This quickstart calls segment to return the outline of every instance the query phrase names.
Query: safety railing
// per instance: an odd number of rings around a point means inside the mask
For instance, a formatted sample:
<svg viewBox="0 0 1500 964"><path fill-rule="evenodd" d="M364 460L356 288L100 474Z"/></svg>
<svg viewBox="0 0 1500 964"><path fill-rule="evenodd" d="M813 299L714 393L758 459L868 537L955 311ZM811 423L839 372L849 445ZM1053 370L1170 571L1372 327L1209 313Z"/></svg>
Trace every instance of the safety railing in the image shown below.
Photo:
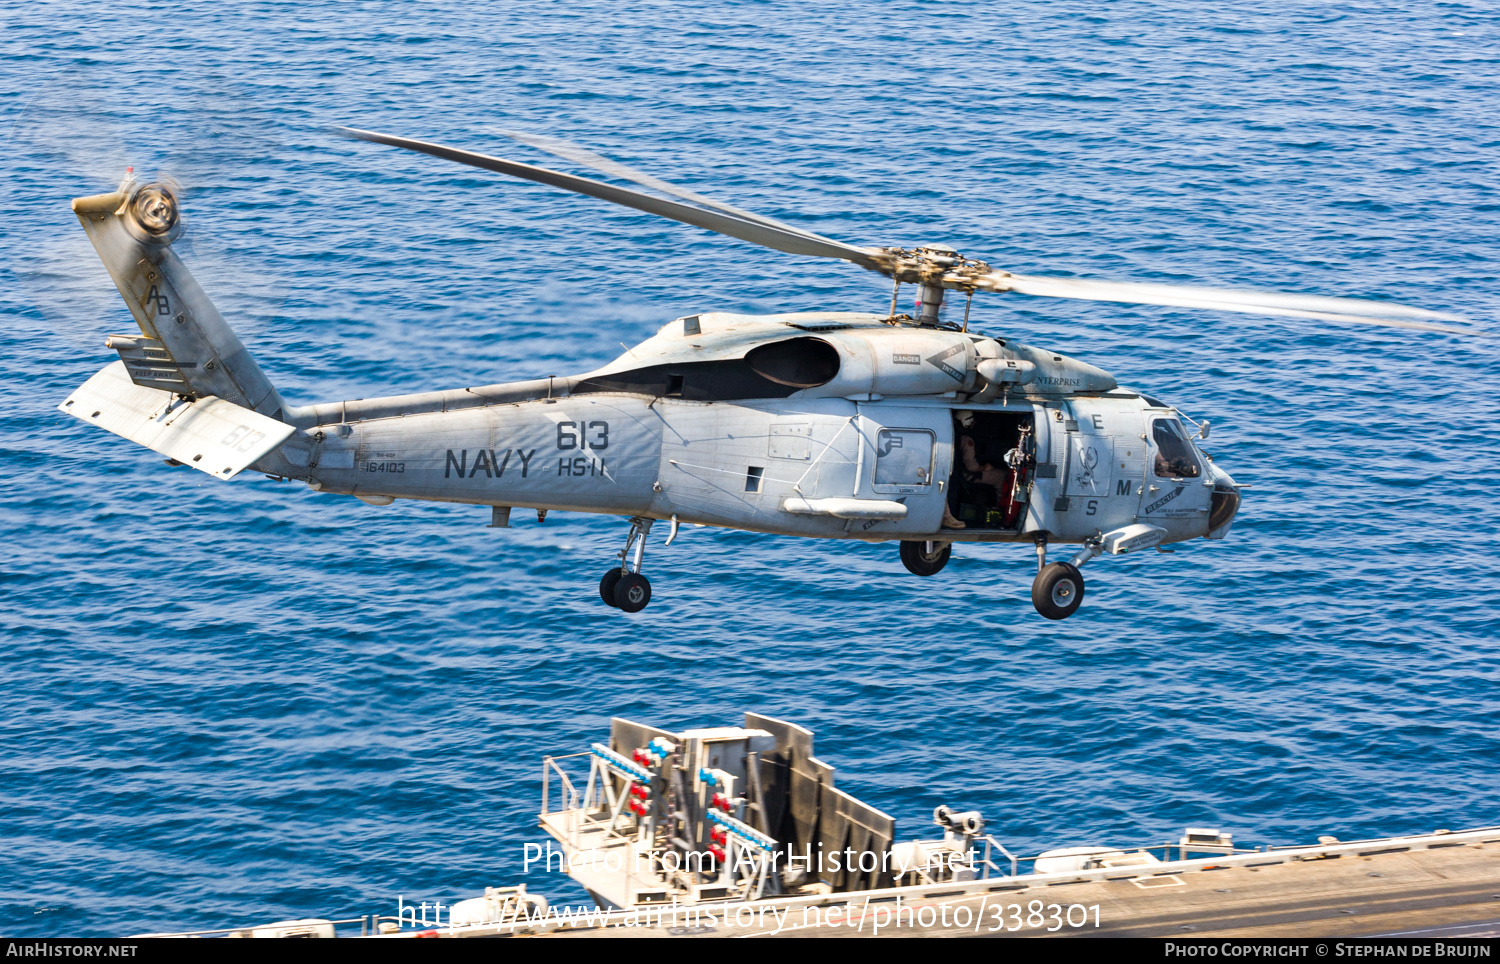
<svg viewBox="0 0 1500 964"><path fill-rule="evenodd" d="M545 756L543 761L541 814L546 815L553 812L550 805L551 795L551 777L554 773L558 780L562 806L557 809L565 811L578 810L580 805L580 795L568 775L558 764L558 760L589 756L589 752L570 754L558 757Z"/></svg>
<svg viewBox="0 0 1500 964"><path fill-rule="evenodd" d="M989 879L992 871L997 875L1001 874L1002 868L993 861L993 856L997 852L1008 860L1010 871L1009 876L1013 877L1017 874L1019 859L990 835L985 835L983 839L985 844L984 854L979 863L983 869L980 875L982 879Z"/></svg>
<svg viewBox="0 0 1500 964"><path fill-rule="evenodd" d="M620 875L627 897L641 887L656 888L662 885L662 879L641 867L641 856L632 845L636 842L634 832L624 833L611 816L605 783L612 779L609 771L601 767L596 752L586 751L556 757L544 756L541 817L551 814L568 814L566 820L552 822L550 829L559 834L562 843L572 851L569 858L584 850L593 850L596 856L605 855L604 864L606 871ZM581 791L558 761L590 756L590 772L586 789ZM562 804L554 809L554 793L552 781L557 780L557 802ZM595 839L586 843L584 837L589 834L598 834ZM618 852L618 868L609 856Z"/></svg>

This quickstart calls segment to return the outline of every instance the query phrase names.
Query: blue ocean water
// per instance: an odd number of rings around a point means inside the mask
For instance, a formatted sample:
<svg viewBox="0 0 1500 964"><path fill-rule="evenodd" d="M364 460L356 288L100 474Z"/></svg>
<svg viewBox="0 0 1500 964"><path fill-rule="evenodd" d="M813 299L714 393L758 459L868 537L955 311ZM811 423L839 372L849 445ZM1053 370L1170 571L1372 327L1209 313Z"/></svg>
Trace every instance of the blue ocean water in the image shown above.
<svg viewBox="0 0 1500 964"><path fill-rule="evenodd" d="M563 877L522 871L522 844L535 840L541 755L582 749L616 714L669 727L732 722L747 708L808 725L843 786L919 831L936 803L982 810L1011 849L1174 838L1184 825L1218 826L1253 844L1500 824L1497 573L1500 345L1493 340L1126 306L994 298L975 302L975 326L1089 361L1215 425L1208 449L1250 490L1229 540L1093 564L1081 613L1054 625L1031 611L1029 549L961 546L938 578L908 576L891 545L833 544L697 529L646 556L656 599L636 617L602 607L595 583L625 535L620 519L562 514L497 533L482 508L401 503L384 509L253 476L222 484L58 413L55 405L112 357L101 338L133 325L66 204L112 187L127 164L183 182L190 225L185 259L288 399L307 403L586 371L691 310L885 309L885 282L845 265L807 262L551 190L335 137L327 127L345 123L540 160L492 133L508 127L561 136L703 192L856 244L943 242L1016 271L1258 287L1383 298L1464 314L1494 328L1500 23L1486 4L1090 3L580 3L50 4L7 9L0 41L0 163L4 209L0 616L0 930L15 935L108 934L378 911L520 881L563 901L582 896Z"/></svg>

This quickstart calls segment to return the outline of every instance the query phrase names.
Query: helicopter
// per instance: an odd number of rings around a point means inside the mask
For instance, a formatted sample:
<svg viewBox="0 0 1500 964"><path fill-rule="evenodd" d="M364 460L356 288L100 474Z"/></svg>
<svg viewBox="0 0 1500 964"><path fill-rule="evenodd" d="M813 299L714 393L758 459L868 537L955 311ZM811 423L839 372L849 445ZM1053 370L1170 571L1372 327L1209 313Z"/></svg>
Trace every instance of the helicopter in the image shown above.
<svg viewBox="0 0 1500 964"><path fill-rule="evenodd" d="M185 226L176 186L168 180L140 183L131 170L111 193L74 199L71 206L141 330L105 339L119 357L62 401L59 409L222 480L250 470L381 507L401 499L489 506L491 527L509 528L513 509L618 515L630 521L624 546L598 583L602 602L630 614L642 611L653 596L643 565L647 536L665 522L669 547L685 523L799 537L896 543L908 571L929 578L945 568L955 542L1030 543L1037 557L1031 599L1038 614L1057 621L1076 613L1084 597L1087 562L1195 539L1225 539L1241 506L1242 486L1200 448L1211 428L1081 360L969 329L969 310L976 292L1184 307L1464 334L1453 315L1371 300L1013 274L934 242L909 248L855 246L724 204L557 139L504 131L509 138L668 197L467 150L352 127L340 134L560 188L787 253L845 261L893 280L889 309L751 315L709 311L683 315L602 368L579 375L299 406L286 403L171 247ZM914 313L897 313L904 284L915 285ZM960 322L944 316L952 293L966 297Z"/></svg>

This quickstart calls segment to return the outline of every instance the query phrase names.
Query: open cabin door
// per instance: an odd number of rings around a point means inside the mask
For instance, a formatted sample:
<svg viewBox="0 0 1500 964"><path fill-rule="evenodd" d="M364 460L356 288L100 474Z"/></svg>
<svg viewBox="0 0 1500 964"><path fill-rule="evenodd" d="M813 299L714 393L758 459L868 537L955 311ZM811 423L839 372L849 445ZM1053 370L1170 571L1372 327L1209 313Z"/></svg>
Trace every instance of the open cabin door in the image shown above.
<svg viewBox="0 0 1500 964"><path fill-rule="evenodd" d="M953 434L951 413L947 408L907 407L877 403L860 403L856 420L862 452L856 498L899 502L907 507L906 517L898 520L851 520L847 531L877 533L886 532L930 534L941 528L947 481L952 470Z"/></svg>

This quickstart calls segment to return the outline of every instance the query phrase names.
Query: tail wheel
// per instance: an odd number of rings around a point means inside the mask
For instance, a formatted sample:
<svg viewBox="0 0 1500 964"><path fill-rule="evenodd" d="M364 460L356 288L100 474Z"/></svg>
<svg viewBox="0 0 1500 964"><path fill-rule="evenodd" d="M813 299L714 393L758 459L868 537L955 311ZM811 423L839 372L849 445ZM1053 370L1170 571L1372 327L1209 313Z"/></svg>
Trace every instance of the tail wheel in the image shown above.
<svg viewBox="0 0 1500 964"><path fill-rule="evenodd" d="M617 566L608 570L601 579L599 587L600 596L606 604L612 607L617 606L614 595L615 590L623 575L621 569Z"/></svg>
<svg viewBox="0 0 1500 964"><path fill-rule="evenodd" d="M952 542L912 541L901 541L900 546L900 558L905 567L912 573L919 576L932 576L942 570L951 558Z"/></svg>
<svg viewBox="0 0 1500 964"><path fill-rule="evenodd" d="M628 613L634 613L643 610L651 599L651 587L646 577L638 573L630 573L622 576L615 587L613 601L615 606Z"/></svg>
<svg viewBox="0 0 1500 964"><path fill-rule="evenodd" d="M1060 620L1070 616L1079 608L1084 596L1084 581L1078 569L1069 562L1049 564L1040 571L1034 580L1031 593L1033 603L1038 613L1049 619Z"/></svg>

